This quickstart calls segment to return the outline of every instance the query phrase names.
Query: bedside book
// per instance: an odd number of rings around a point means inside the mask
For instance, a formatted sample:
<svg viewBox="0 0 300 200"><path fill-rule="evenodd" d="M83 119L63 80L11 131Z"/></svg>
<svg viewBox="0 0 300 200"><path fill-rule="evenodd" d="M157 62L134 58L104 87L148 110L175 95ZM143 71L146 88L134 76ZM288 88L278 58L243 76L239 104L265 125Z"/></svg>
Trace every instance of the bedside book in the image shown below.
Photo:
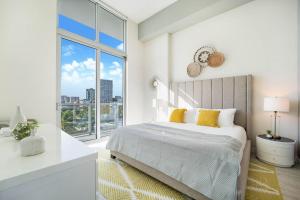
<svg viewBox="0 0 300 200"><path fill-rule="evenodd" d="M295 154L294 156L295 149L295 141L291 139L283 137L280 138L282 139L272 139L268 138L265 134L263 135L259 135L256 137L257 157L260 160L273 165L281 167L290 167L294 165L295 161Z"/></svg>

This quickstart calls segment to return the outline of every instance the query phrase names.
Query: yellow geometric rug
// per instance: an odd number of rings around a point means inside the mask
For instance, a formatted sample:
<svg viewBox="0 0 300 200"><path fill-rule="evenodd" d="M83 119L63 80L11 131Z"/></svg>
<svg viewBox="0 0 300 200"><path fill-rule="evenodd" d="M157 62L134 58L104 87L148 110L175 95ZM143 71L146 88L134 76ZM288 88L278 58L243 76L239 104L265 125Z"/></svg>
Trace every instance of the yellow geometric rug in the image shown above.
<svg viewBox="0 0 300 200"><path fill-rule="evenodd" d="M277 178L276 169L275 167L261 162L257 160L251 160L250 163L248 173L248 177L246 195L245 199L248 200L283 200L282 194L280 188L279 183Z"/></svg>
<svg viewBox="0 0 300 200"><path fill-rule="evenodd" d="M104 150L99 152L99 160L98 158L99 166L98 176L99 186L99 192L108 200L183 200L190 199L181 193L171 188L157 180L151 177L123 162L116 159L111 159L109 151ZM275 168L257 161L251 161L249 172L247 193L246 194L246 200L282 200L282 198L276 174Z"/></svg>

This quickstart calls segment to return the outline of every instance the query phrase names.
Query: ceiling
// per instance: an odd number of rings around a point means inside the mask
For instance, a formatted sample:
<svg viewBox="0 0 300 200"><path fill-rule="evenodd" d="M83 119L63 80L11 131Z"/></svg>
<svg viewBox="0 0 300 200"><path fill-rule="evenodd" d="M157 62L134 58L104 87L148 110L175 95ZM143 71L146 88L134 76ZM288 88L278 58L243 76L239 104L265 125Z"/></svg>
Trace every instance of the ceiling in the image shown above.
<svg viewBox="0 0 300 200"><path fill-rule="evenodd" d="M150 17L160 11L177 1L178 0L102 0L102 1L115 9L116 9L126 16L130 19L137 23L139 23Z"/></svg>

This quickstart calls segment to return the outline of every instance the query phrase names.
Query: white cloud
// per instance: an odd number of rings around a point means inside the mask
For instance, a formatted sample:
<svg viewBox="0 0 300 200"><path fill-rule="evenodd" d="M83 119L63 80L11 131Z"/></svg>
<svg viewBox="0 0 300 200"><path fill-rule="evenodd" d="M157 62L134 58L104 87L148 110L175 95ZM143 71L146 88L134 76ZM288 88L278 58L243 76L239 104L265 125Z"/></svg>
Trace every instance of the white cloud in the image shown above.
<svg viewBox="0 0 300 200"><path fill-rule="evenodd" d="M83 65L86 69L95 70L96 65L96 61L92 58L88 58L88 59L82 62Z"/></svg>
<svg viewBox="0 0 300 200"><path fill-rule="evenodd" d="M62 80L69 83L70 84L86 84L86 82L90 82L95 81L96 77L96 70L95 72L96 67L96 63L94 59L90 58L87 59L81 62L77 62L76 60L73 60L72 63L68 64L64 64L62 67L63 71L62 72Z"/></svg>
<svg viewBox="0 0 300 200"><path fill-rule="evenodd" d="M95 81L95 76L87 76L86 79L88 81Z"/></svg>
<svg viewBox="0 0 300 200"><path fill-rule="evenodd" d="M73 60L71 64L65 64L62 66L63 70L68 71L69 72L74 70L81 65L79 64L81 63L76 62L78 61Z"/></svg>
<svg viewBox="0 0 300 200"><path fill-rule="evenodd" d="M71 45L64 46L62 49L63 56L70 56L74 54L75 53L74 46L70 44Z"/></svg>
<svg viewBox="0 0 300 200"><path fill-rule="evenodd" d="M62 65L62 79L63 81L73 85L86 84L86 81L90 83L95 81L96 75L96 61L92 58L87 58L87 59L81 62L77 62L76 60L73 60L72 63ZM107 78L115 80L113 81L118 81L122 76L123 71L120 63L116 61L114 61L111 66L109 66L108 70L104 69L105 67L103 62L100 63L100 73L101 79L107 79Z"/></svg>
<svg viewBox="0 0 300 200"><path fill-rule="evenodd" d="M116 49L123 51L124 49L124 43L122 43L116 47L118 48Z"/></svg>
<svg viewBox="0 0 300 200"><path fill-rule="evenodd" d="M113 76L117 76L122 77L122 73L121 64L119 62L115 61L111 64L114 64L108 68L110 69L108 73L109 73L109 75Z"/></svg>
<svg viewBox="0 0 300 200"><path fill-rule="evenodd" d="M77 71L74 71L70 73L68 72L63 72L62 75L62 80L65 81L75 83L81 82L81 78L78 73Z"/></svg>
<svg viewBox="0 0 300 200"><path fill-rule="evenodd" d="M104 71L104 65L101 61L100 66L100 78L103 79L107 76L106 75Z"/></svg>
<svg viewBox="0 0 300 200"><path fill-rule="evenodd" d="M81 70L79 71L89 70L93 70L93 72L96 68L96 62L93 58L89 58L87 59L82 62L78 62L75 60L71 61L73 62L69 64L64 64L62 67L63 70L69 72L71 72L75 70Z"/></svg>
<svg viewBox="0 0 300 200"><path fill-rule="evenodd" d="M109 71L109 74L113 76L120 76L121 78L122 74L122 69L120 68L116 68L114 69Z"/></svg>
<svg viewBox="0 0 300 200"><path fill-rule="evenodd" d="M121 67L120 63L116 61L114 61L113 64L115 67Z"/></svg>
<svg viewBox="0 0 300 200"><path fill-rule="evenodd" d="M96 78L95 73L92 73L84 75L79 73L76 70L72 72L63 72L62 75L62 81L66 82L66 83L74 85L78 85L87 84L87 82L91 82L94 83Z"/></svg>

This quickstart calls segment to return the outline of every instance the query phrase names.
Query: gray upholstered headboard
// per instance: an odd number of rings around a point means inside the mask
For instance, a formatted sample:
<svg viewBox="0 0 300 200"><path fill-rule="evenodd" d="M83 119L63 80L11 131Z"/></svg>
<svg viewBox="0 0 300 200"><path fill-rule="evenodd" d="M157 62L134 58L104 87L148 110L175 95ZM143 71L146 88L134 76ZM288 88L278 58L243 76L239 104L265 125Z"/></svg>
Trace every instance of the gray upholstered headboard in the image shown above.
<svg viewBox="0 0 300 200"><path fill-rule="evenodd" d="M245 128L247 132L248 138L251 139L251 118L252 96L252 75L247 75L245 76L240 76L220 78L214 79L200 80L181 82L172 82L170 85L169 103L173 106L177 107L196 108L216 108L236 108L237 112L235 118L235 124L239 125Z"/></svg>

